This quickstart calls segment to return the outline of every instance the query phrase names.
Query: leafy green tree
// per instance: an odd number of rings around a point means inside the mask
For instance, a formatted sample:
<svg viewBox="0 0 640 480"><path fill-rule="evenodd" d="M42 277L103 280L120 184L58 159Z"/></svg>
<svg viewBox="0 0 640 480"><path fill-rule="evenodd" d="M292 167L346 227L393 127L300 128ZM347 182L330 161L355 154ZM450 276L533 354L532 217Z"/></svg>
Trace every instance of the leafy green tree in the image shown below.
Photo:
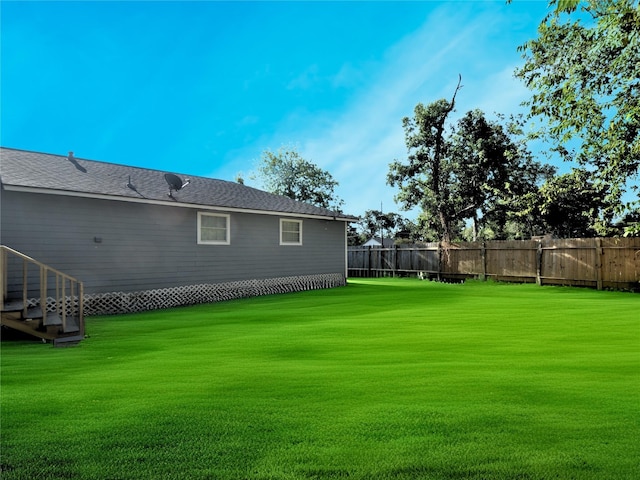
<svg viewBox="0 0 640 480"><path fill-rule="evenodd" d="M311 162L302 158L295 148L289 147L281 147L276 153L266 149L262 154L257 171L252 178L260 180L267 191L321 207L337 211L341 209L343 202L335 193L335 188L339 185L329 172L323 170Z"/></svg>
<svg viewBox="0 0 640 480"><path fill-rule="evenodd" d="M414 241L431 242L438 242L442 240L442 236L439 230L439 225L433 216L424 210L417 215L414 237L417 239ZM471 240L471 238L466 239L464 235L466 224L462 221L452 221L451 226L451 238L455 240Z"/></svg>
<svg viewBox="0 0 640 480"><path fill-rule="evenodd" d="M380 210L367 210L361 218L358 225L361 237L365 241L373 237L380 237L388 239L393 239L397 242L409 243L423 240L423 237L419 229L417 224L399 214L392 212L384 213Z"/></svg>
<svg viewBox="0 0 640 480"><path fill-rule="evenodd" d="M367 240L366 235L358 229L356 225L349 223L347 227L347 240L348 246L358 246L364 244Z"/></svg>
<svg viewBox="0 0 640 480"><path fill-rule="evenodd" d="M412 243L428 241L424 231L420 227L419 223L408 219L404 217L400 217L395 234L396 243Z"/></svg>
<svg viewBox="0 0 640 480"><path fill-rule="evenodd" d="M626 186L638 175L640 163L640 8L638 0L550 0L550 5L555 8L538 26L538 38L529 41L520 47L526 64L515 72L534 93L528 104L531 117L541 121L536 135L552 143L552 150L568 160L575 160L590 172L596 185L602 184L610 208L620 213L624 208L620 200Z"/></svg>
<svg viewBox="0 0 640 480"><path fill-rule="evenodd" d="M520 118L514 116L503 126L500 122L487 120L482 110L474 110L469 112L458 121L452 137L451 156L454 162L454 180L452 190L466 206L459 213L461 218L470 218L472 222L472 240L476 239L480 236L487 238L478 230L490 228L492 238L508 238L517 218L519 199L528 193L537 191L537 185L543 180L552 176L555 171L553 167L535 161L527 148L522 132Z"/></svg>
<svg viewBox="0 0 640 480"><path fill-rule="evenodd" d="M455 106L455 98L461 86L460 77L451 101L441 99L426 106L419 102L414 110L414 117L405 117L402 122L405 133L405 141L408 151L407 164L396 160L390 165L390 170L387 176L387 183L391 186L398 186L400 190L396 198L403 208L408 210L419 205L425 213L428 220L444 242L451 242L457 204L450 193L452 166L448 156L448 140L446 134L447 121Z"/></svg>
<svg viewBox="0 0 640 480"><path fill-rule="evenodd" d="M630 209L628 213L620 220L619 225L622 231L623 237L640 237L640 206L636 206L634 209Z"/></svg>
<svg viewBox="0 0 640 480"><path fill-rule="evenodd" d="M602 189L592 182L590 172L583 169L574 169L566 174L556 176L542 186L536 199L543 231L539 233L550 233L562 238L591 237L614 232L612 224L613 216L606 203L607 191Z"/></svg>
<svg viewBox="0 0 640 480"><path fill-rule="evenodd" d="M395 238L399 230L403 229L405 225L405 219L401 216L392 212L384 213L380 210L367 210L361 218L360 223L361 230L366 237L369 238L377 236L385 238Z"/></svg>
<svg viewBox="0 0 640 480"><path fill-rule="evenodd" d="M509 226L512 230L512 238L526 238L530 236L551 234L561 238L605 236L623 234L623 228L614 224L614 218L607 199L608 193L603 186L594 182L590 172L581 168L574 168L570 172L550 178L534 192L530 192L518 198L514 216L517 220ZM633 218L627 214L628 219Z"/></svg>
<svg viewBox="0 0 640 480"><path fill-rule="evenodd" d="M446 121L453 110L455 94L452 101L439 100L426 106L419 104L415 107L414 117L403 119L408 156L407 162L395 161L391 163L387 181L391 186L398 186L401 192L395 197L405 209L420 207L423 211L419 218L419 223L425 232L436 232L440 240L448 242L461 236L466 219L472 219L477 233L477 223L491 221L502 233L519 196L537 189L537 184L546 175L550 175L553 170L534 161L523 144L513 139L519 132L512 122L505 128L500 123L487 120L482 112L478 110L469 112L455 124L449 125Z"/></svg>

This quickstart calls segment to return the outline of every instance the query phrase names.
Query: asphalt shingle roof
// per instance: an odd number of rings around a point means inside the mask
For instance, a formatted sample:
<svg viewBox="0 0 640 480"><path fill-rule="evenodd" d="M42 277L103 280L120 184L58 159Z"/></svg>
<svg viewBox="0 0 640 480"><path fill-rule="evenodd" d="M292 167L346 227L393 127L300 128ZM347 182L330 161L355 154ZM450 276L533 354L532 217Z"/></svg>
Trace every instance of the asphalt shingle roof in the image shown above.
<svg viewBox="0 0 640 480"><path fill-rule="evenodd" d="M287 197L273 194L234 182L208 178L102 162L67 156L43 153L0 147L0 180L5 186L27 187L90 195L104 195L118 197L122 200L127 198L207 206L326 217L354 220L351 216L338 213L306 203L293 200ZM172 192L173 198L168 196L169 188L164 176L165 172L177 174L184 182L189 178L190 183L181 190Z"/></svg>

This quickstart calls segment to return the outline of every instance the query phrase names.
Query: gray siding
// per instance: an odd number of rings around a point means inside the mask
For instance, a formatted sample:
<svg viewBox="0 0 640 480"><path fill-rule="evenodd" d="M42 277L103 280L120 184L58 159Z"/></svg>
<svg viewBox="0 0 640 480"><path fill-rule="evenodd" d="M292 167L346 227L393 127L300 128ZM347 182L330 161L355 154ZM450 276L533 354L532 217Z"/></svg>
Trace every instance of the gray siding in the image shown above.
<svg viewBox="0 0 640 480"><path fill-rule="evenodd" d="M197 245L197 209L54 195L2 191L1 220L1 239L2 243L83 281L87 294L118 291L126 292L205 283L217 283L288 276L345 272L345 226L343 221L303 219L303 246L279 246L279 216L229 212L231 220L231 245Z"/></svg>

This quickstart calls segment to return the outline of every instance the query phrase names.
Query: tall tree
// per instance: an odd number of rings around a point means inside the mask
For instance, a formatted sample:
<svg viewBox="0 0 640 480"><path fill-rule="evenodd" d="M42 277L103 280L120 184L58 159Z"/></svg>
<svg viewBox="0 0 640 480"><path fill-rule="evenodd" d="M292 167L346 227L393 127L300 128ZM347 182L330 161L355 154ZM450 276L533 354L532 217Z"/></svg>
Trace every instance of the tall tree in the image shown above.
<svg viewBox="0 0 640 480"><path fill-rule="evenodd" d="M396 197L405 209L421 207L423 211L419 220L426 233L435 230L442 241L448 242L461 234L465 219L473 219L476 226L481 219L485 223L491 221L502 233L519 196L537 189L537 183L554 170L534 161L524 146L513 138L518 133L515 128L504 127L496 121L488 121L480 110L470 111L455 124L449 126L446 121L453 108L453 101L440 100L425 106L419 103L414 110L415 117L403 119L409 162L393 161L387 179L390 186L399 186L400 192Z"/></svg>
<svg viewBox="0 0 640 480"><path fill-rule="evenodd" d="M310 203L317 206L337 211L341 209L343 202L335 193L335 189L339 184L328 171L323 170L311 162L302 158L294 147L281 147L276 153L269 150L263 151L257 171L252 177L261 181L265 189L272 193L283 195L296 200Z"/></svg>
<svg viewBox="0 0 640 480"><path fill-rule="evenodd" d="M575 160L590 171L596 186L601 185L607 192L608 204L619 212L624 208L620 199L627 183L639 174L640 161L640 8L638 0L550 0L550 5L554 8L538 27L538 38L529 41L520 47L526 64L515 72L534 93L528 104L531 117L543 121L536 134L552 143L552 150L569 160Z"/></svg>
<svg viewBox="0 0 640 480"><path fill-rule="evenodd" d="M531 192L537 191L538 185L542 180L550 178L555 172L554 168L534 160L528 149L522 134L520 117L513 117L507 121L499 116L504 125L498 121L488 120L481 110L473 110L464 115L457 123L452 139L451 156L454 161L454 180L452 188L465 207L460 213L461 218L471 218L472 222L473 239L477 239L479 227L491 225L494 237L507 238L506 226L508 222L515 222L517 215L519 198Z"/></svg>
<svg viewBox="0 0 640 480"><path fill-rule="evenodd" d="M390 166L390 171L387 177L387 183L392 186L399 186L400 191L396 198L406 210L419 206L437 219L437 230L444 242L451 242L456 207L449 191L451 171L448 159L448 142L445 135L446 123L455 106L455 98L461 86L461 76L459 80L451 100L442 99L425 106L420 103L414 108L414 117L404 117L403 124L406 145L408 150L408 164L395 160Z"/></svg>
<svg viewBox="0 0 640 480"><path fill-rule="evenodd" d="M379 236L382 238L395 238L396 234L405 227L406 220L401 216L392 212L384 213L380 210L367 210L361 218L360 221L360 226L364 235L369 238Z"/></svg>
<svg viewBox="0 0 640 480"><path fill-rule="evenodd" d="M606 207L605 199L607 192L595 186L590 177L590 173L583 169L573 169L571 172L557 176L545 183L540 189L536 201L545 234L550 233L562 238L581 237L593 237L603 233L609 233L613 231L612 222L612 213Z"/></svg>

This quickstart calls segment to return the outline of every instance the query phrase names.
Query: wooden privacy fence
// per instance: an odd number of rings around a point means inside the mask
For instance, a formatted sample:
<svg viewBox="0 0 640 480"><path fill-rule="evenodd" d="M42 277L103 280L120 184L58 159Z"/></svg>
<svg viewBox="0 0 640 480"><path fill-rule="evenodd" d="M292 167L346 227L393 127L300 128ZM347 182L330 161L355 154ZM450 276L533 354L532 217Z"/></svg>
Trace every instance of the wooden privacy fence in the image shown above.
<svg viewBox="0 0 640 480"><path fill-rule="evenodd" d="M371 247L348 247L348 272L350 277L369 277L417 274L439 279L490 278L501 281L524 282L542 284L585 286L599 288L640 290L640 238L587 238L583 239L553 239L522 241L497 241L452 243L447 246L443 243L430 243L407 245L397 245L391 248Z"/></svg>

